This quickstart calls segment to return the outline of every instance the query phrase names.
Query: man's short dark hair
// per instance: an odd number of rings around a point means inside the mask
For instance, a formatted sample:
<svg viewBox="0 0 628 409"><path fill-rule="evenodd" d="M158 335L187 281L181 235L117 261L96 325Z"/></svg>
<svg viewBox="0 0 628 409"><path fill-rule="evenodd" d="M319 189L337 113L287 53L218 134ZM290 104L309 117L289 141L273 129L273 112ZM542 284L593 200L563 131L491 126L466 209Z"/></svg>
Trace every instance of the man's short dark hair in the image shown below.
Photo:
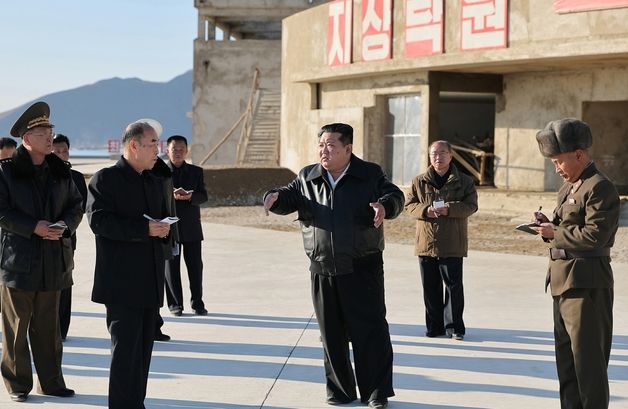
<svg viewBox="0 0 628 409"><path fill-rule="evenodd" d="M17 143L14 139L7 137L4 137L0 138L0 149L9 148L17 148Z"/></svg>
<svg viewBox="0 0 628 409"><path fill-rule="evenodd" d="M342 123L331 123L323 126L320 130L318 134L319 140L323 133L327 132L332 133L339 133L340 135L338 139L343 145L352 144L353 142L353 129L350 125Z"/></svg>
<svg viewBox="0 0 628 409"><path fill-rule="evenodd" d="M171 145L169 144L174 141L179 141L183 142L187 147L188 145L187 139L183 136L181 135L171 135L167 140L167 145Z"/></svg>
<svg viewBox="0 0 628 409"><path fill-rule="evenodd" d="M70 143L69 139L66 135L60 134L56 134L53 139L53 144L67 143L66 144L69 150L70 147Z"/></svg>

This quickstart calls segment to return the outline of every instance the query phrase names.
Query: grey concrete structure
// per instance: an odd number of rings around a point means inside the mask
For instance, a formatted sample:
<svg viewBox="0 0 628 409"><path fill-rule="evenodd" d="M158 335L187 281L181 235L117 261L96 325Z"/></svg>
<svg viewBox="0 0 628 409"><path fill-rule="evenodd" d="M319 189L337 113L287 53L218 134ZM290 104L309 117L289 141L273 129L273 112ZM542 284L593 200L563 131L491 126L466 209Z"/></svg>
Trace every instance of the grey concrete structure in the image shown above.
<svg viewBox="0 0 628 409"><path fill-rule="evenodd" d="M203 278L209 315L204 317L185 314L181 317L171 317L166 308L162 309L165 322L164 331L172 336L171 342L155 344L146 400L146 408L243 409L261 408L276 409L326 408L322 350L310 298L308 265L299 234L205 223L206 242L203 248L203 259L210 268ZM424 337L423 310L417 262L410 245L388 245L385 253L387 307L395 356L394 381L397 396L391 400L390 409L504 409L552 408L559 407L553 349L551 297L542 291L547 262L545 258L471 251L465 267L467 337L463 343L444 338L429 339ZM26 403L12 403L7 394L0 393L0 408L99 408L106 407L110 340L106 329L104 307L90 301L95 255L94 238L84 221L78 229L72 326L64 346L63 369L68 386L76 389L77 397L65 399L32 394ZM614 264L616 289L614 342L609 371L612 409L625 408L628 401L628 317L620 312L628 311L628 264ZM365 407L356 403L347 407Z"/></svg>
<svg viewBox="0 0 628 409"><path fill-rule="evenodd" d="M628 6L604 9L604 1L588 1L593 10L572 13L555 8L555 4L576 2L540 0L503 1L375 1L357 0L344 5L353 5L351 45L345 52L352 56L348 63L338 63L330 49L329 32L343 2L318 6L286 18L283 25L282 78L281 165L296 171L311 161L316 151L311 138L322 124L334 121L351 123L356 129L356 153L364 158L381 163L397 183L406 184L411 174L424 169L427 164L427 145L440 138L483 145L495 155L494 172L490 175L496 187L513 190L553 191L562 183L548 160L539 155L534 136L548 121L563 117L575 117L590 122L595 138L592 156L616 184L621 193L628 193L628 151L623 147L628 123L625 114L628 104ZM390 36L390 58L373 58L373 52L365 54L369 36L365 29L363 5L376 4L392 6L390 31L379 31ZM442 50L419 56L409 56L416 44L409 40L417 27L426 28L425 21L442 28ZM498 36L489 41L479 37L485 28ZM434 17L438 3L443 6L441 18ZM484 11L471 10L481 2ZM467 27L476 25L482 29L475 32ZM469 44L468 39L478 40L479 45ZM434 48L441 41L434 36Z"/></svg>
<svg viewBox="0 0 628 409"><path fill-rule="evenodd" d="M215 148L247 109L252 92L255 69L259 71L259 90L253 94L253 111L262 99L264 94L277 95L280 88L281 60L281 22L283 18L324 1L292 0L195 0L194 4L198 11L198 34L194 44L193 117L193 142L190 150L192 161L198 164ZM231 137L206 161L206 165L235 165L238 161L236 154L243 124L241 123ZM275 132L278 140L279 103L277 98L277 130L270 128L269 133Z"/></svg>

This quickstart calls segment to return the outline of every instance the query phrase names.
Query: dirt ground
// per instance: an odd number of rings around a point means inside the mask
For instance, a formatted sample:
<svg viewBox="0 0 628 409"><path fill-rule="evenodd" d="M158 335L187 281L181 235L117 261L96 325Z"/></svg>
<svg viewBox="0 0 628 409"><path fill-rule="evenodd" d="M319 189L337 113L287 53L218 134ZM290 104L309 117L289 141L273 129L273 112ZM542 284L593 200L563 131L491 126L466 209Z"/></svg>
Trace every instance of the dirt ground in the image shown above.
<svg viewBox="0 0 628 409"><path fill-rule="evenodd" d="M534 255L543 256L547 255L547 246L539 237L515 230L514 226L525 221L525 215L498 215L479 212L469 218L469 249L474 250L515 254ZM285 231L299 231L299 225L294 215L282 216L271 214L266 218L262 206L231 206L227 207L206 207L201 209L203 220L211 223L228 224ZM402 213L397 219L385 221L385 233L386 241L390 243L413 244L415 224L414 220ZM612 257L614 262L628 263L628 226L619 227L616 237L615 245L612 250Z"/></svg>

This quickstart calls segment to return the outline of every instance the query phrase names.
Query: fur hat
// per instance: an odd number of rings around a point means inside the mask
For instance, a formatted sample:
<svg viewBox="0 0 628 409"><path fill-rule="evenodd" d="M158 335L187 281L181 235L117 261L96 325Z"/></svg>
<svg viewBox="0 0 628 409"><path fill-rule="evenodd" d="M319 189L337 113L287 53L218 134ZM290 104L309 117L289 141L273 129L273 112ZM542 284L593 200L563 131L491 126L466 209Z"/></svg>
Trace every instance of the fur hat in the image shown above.
<svg viewBox="0 0 628 409"><path fill-rule="evenodd" d="M574 151L578 149L587 149L592 146L592 136L591 131L587 123L573 118L564 118L566 119L555 120L548 123L543 130L539 131L536 136L540 152L544 157L551 157L562 153Z"/></svg>

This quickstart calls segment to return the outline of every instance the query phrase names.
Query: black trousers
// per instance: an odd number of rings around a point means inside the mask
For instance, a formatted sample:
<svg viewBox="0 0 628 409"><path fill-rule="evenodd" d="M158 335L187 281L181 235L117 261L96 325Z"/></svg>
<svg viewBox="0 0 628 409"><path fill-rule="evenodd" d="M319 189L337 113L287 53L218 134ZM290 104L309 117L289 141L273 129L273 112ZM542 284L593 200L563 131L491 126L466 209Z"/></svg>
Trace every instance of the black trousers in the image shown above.
<svg viewBox="0 0 628 409"><path fill-rule="evenodd" d="M183 257L187 268L191 295L191 307L195 310L205 308L202 298L202 274L203 266L201 250L201 241L181 242ZM183 298L180 266L181 254L166 262L166 298L170 310L183 309Z"/></svg>
<svg viewBox="0 0 628 409"><path fill-rule="evenodd" d="M324 351L327 397L347 401L356 399L356 380L362 402L374 399L383 399L394 395L392 383L393 354L385 308L383 266L381 262L362 265L350 274L335 276L325 276L312 273L312 295L314 307L321 333ZM349 338L352 345L355 365L355 379L350 361Z"/></svg>
<svg viewBox="0 0 628 409"><path fill-rule="evenodd" d="M419 256L419 261L425 307L425 316L427 333L437 334L445 332L450 333L465 334L465 327L463 319L464 302L463 279L463 257L439 258L435 257ZM446 288L443 294L443 282Z"/></svg>
<svg viewBox="0 0 628 409"><path fill-rule="evenodd" d="M59 321L62 339L66 338L69 330L71 315L72 288L73 287L68 287L68 288L61 290L60 294L59 307Z"/></svg>
<svg viewBox="0 0 628 409"><path fill-rule="evenodd" d="M112 304L106 306L107 312L107 324L112 344L111 349L112 353L109 383L109 409L145 409L144 402L146 393L150 364L154 340L156 308L135 308Z"/></svg>
<svg viewBox="0 0 628 409"><path fill-rule="evenodd" d="M610 288L595 288L591 289L570 289L560 296L553 297L554 327L556 362L560 388L561 409L597 409L608 408L609 402L608 366L612 342L614 289Z"/></svg>

